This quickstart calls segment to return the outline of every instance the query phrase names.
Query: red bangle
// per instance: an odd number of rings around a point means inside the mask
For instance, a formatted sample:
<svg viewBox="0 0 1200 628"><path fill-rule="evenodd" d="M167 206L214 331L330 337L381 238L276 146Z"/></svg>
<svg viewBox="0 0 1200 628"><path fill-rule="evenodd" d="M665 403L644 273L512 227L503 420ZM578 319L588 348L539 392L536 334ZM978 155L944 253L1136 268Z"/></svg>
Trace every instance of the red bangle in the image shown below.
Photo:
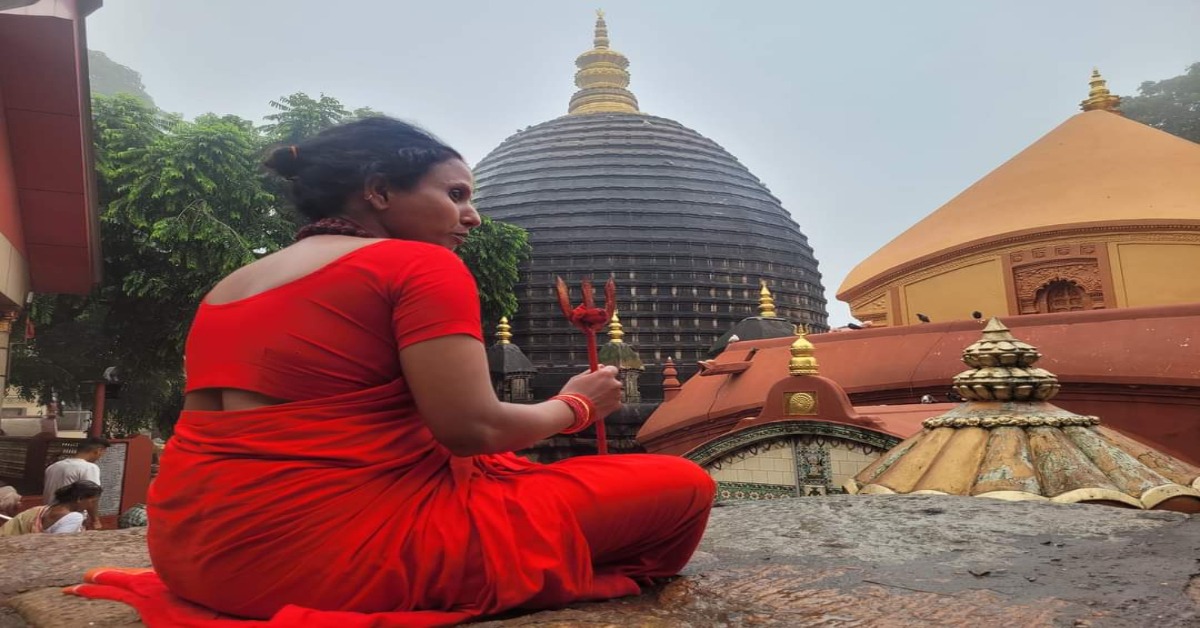
<svg viewBox="0 0 1200 628"><path fill-rule="evenodd" d="M591 425L595 418L595 406L591 399L584 395L573 393L565 393L551 397L551 400L563 401L572 411L574 418L573 423L560 432L564 434L573 434L581 431Z"/></svg>

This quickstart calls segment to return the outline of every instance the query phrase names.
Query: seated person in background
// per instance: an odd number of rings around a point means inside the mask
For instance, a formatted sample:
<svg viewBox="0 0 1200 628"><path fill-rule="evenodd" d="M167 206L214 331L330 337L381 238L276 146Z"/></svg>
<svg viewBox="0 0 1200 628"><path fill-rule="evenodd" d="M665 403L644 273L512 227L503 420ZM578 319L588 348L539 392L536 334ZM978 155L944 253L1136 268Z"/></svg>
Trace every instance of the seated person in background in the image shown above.
<svg viewBox="0 0 1200 628"><path fill-rule="evenodd" d="M0 516L7 517L11 517L18 513L21 497L13 487L6 485L0 485Z"/></svg>
<svg viewBox="0 0 1200 628"><path fill-rule="evenodd" d="M42 532L49 533L71 533L82 532L89 513L98 512L98 501L102 491L100 485L87 480L80 480L57 490L54 495L55 504L47 506L39 506L25 510L0 527L0 537Z"/></svg>
<svg viewBox="0 0 1200 628"><path fill-rule="evenodd" d="M80 480L85 480L101 485L100 468L96 463L102 458L110 443L106 439L95 437L88 437L80 443L74 456L56 462L47 467L44 476L43 502L48 505L54 505L54 496L58 489ZM91 512L88 522L88 529L99 529L100 525L97 513Z"/></svg>

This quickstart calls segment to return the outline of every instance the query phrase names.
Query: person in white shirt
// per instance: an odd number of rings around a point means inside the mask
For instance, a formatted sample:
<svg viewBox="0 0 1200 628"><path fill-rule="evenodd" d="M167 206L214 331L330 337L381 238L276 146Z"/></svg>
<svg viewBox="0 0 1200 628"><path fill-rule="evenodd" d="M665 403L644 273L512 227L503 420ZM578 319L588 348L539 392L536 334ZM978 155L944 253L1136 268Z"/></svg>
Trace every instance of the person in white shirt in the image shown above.
<svg viewBox="0 0 1200 628"><path fill-rule="evenodd" d="M101 486L100 467L96 464L110 445L109 441L102 438L88 437L80 443L74 456L51 464L45 471L43 498L46 505L56 504L55 494L58 489L82 480L89 481ZM99 514L93 509L87 512L87 528L92 529L100 529Z"/></svg>

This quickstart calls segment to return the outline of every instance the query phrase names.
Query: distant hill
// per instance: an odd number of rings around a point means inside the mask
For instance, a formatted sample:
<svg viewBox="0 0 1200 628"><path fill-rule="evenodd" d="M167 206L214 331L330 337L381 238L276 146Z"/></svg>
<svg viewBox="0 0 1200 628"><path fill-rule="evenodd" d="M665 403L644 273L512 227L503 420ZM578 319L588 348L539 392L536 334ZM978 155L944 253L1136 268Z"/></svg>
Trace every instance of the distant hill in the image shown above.
<svg viewBox="0 0 1200 628"><path fill-rule="evenodd" d="M90 87L93 93L105 95L128 94L137 98L150 105L155 106L153 99L146 91L142 81L140 73L128 67L111 60L105 53L94 50L88 50Z"/></svg>

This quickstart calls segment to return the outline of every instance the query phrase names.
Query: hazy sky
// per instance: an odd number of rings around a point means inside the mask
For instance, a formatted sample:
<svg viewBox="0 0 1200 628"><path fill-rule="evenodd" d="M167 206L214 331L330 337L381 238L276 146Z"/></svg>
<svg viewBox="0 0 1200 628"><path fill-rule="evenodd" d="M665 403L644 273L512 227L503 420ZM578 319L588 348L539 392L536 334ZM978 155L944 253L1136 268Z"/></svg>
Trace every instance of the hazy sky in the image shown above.
<svg viewBox="0 0 1200 628"><path fill-rule="evenodd" d="M613 47L631 58L632 88L645 112L675 119L718 142L735 155L779 197L809 237L821 265L833 324L849 321L848 309L833 296L852 266L1077 111L1093 64L1099 67L1115 93L1131 95L1142 81L1176 76L1200 57L1200 3L1193 0L1117 1L972 0L839 2L677 0L603 1ZM590 47L596 2L565 0L455 1L329 0L108 0L89 20L89 46L140 72L148 91L162 108L189 116L211 111L260 119L271 99L296 91L334 95L350 107L368 106L424 125L461 150L473 164L514 131L564 114L573 88L574 57Z"/></svg>

